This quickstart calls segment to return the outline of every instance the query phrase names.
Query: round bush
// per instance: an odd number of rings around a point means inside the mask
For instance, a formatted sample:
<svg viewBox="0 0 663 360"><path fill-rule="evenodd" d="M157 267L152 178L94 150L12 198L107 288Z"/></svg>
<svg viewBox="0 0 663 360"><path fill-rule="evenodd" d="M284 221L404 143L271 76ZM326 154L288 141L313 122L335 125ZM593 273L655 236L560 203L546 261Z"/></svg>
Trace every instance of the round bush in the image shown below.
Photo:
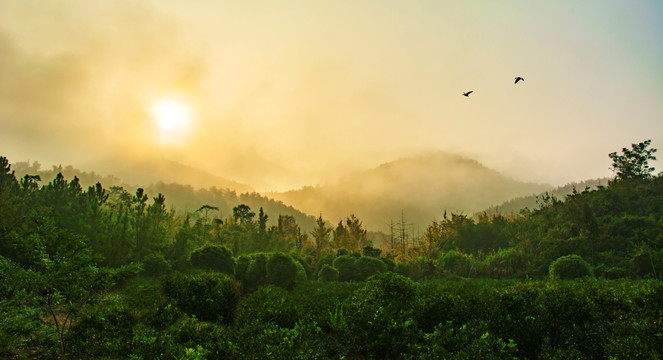
<svg viewBox="0 0 663 360"><path fill-rule="evenodd" d="M266 272L268 283L276 285L288 289L294 288L295 284L306 279L306 272L300 263L287 254L281 253L274 253L269 256L266 265Z"/></svg>
<svg viewBox="0 0 663 360"><path fill-rule="evenodd" d="M357 280L362 281L375 274L386 271L386 264L379 259L374 257L364 256L356 260L354 265L355 269L355 275Z"/></svg>
<svg viewBox="0 0 663 360"><path fill-rule="evenodd" d="M190 260L192 265L197 268L217 271L234 276L235 268L235 262L230 251L225 247L214 245L208 245L201 248L194 250L191 254Z"/></svg>
<svg viewBox="0 0 663 360"><path fill-rule="evenodd" d="M333 267L329 265L325 264L326 265L323 265L319 272L318 277L318 281L324 282L328 282L337 281L339 276L339 272Z"/></svg>
<svg viewBox="0 0 663 360"><path fill-rule="evenodd" d="M339 276L338 281L347 281L356 280L355 275L355 264L356 258L351 255L343 255L338 257L333 261L332 266L338 270Z"/></svg>
<svg viewBox="0 0 663 360"><path fill-rule="evenodd" d="M416 342L419 331L416 325L414 308L417 292L417 284L408 278L391 272L383 272L375 275L368 279L364 285L355 291L351 297L344 302L343 307L347 329L348 346L354 352L366 354L366 358L383 359L395 359L407 352L412 343Z"/></svg>
<svg viewBox="0 0 663 360"><path fill-rule="evenodd" d="M194 315L199 319L205 321L219 321L228 325L232 321L235 308L239 299L239 286L235 281L226 275L213 273L204 273L199 275L188 276L181 274L175 274L165 279L162 283L162 289L165 295L174 301L181 310L189 314Z"/></svg>
<svg viewBox="0 0 663 360"><path fill-rule="evenodd" d="M336 257L335 255L330 253L325 253L327 254L322 255L320 259L316 262L315 267L315 274L319 274L320 271L323 266L326 265L332 266L333 261Z"/></svg>
<svg viewBox="0 0 663 360"><path fill-rule="evenodd" d="M593 276L591 267L580 255L567 255L559 258L550 265L549 272L550 277L554 279L575 279L589 276Z"/></svg>
<svg viewBox="0 0 663 360"><path fill-rule="evenodd" d="M263 253L259 253L252 257L251 261L248 267L246 275L246 280L244 286L249 291L257 289L267 283L267 269L266 271L267 256Z"/></svg>

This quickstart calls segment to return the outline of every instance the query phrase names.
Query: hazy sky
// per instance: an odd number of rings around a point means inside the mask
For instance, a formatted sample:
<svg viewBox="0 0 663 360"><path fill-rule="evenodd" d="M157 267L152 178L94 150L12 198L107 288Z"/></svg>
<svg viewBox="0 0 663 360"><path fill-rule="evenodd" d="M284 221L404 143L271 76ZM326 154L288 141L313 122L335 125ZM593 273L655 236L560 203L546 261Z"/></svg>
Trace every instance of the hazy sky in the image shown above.
<svg viewBox="0 0 663 360"><path fill-rule="evenodd" d="M37 160L46 165L59 163L100 170L107 159L125 156L174 159L265 190L280 190L330 181L348 173L421 152L444 150L466 155L517 179L558 184L610 175L608 153L650 138L663 159L663 1L535 1L404 1L332 0L328 1L78 0L0 0L0 154L14 161ZM186 123L158 128L154 107L163 101L173 104L167 111L186 113ZM526 80L514 86L514 76L522 76ZM468 99L460 93L474 90ZM653 165L663 168L662 160Z"/></svg>

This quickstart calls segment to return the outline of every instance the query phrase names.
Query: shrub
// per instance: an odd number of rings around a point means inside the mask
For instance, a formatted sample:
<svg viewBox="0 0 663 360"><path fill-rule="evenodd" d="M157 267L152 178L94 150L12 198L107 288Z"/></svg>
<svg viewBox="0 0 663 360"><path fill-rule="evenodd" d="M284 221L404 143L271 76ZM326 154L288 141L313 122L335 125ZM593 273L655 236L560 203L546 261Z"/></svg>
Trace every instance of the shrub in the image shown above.
<svg viewBox="0 0 663 360"><path fill-rule="evenodd" d="M312 258L308 257L307 256L308 260L300 256L292 256L302 267L305 271L306 279L309 280L315 279L313 277L313 270L309 262Z"/></svg>
<svg viewBox="0 0 663 360"><path fill-rule="evenodd" d="M394 271L396 264L392 258L380 258L381 261L385 263L387 271Z"/></svg>
<svg viewBox="0 0 663 360"><path fill-rule="evenodd" d="M135 324L135 320L130 311L122 302L120 296L110 296L103 299L88 310L83 315L71 328L68 334L69 352L76 357L86 358L109 357L113 356L126 357L131 351L131 342Z"/></svg>
<svg viewBox="0 0 663 360"><path fill-rule="evenodd" d="M368 256L376 258L380 258L382 251L381 249L372 247L373 246L367 246L362 249L362 253L364 256Z"/></svg>
<svg viewBox="0 0 663 360"><path fill-rule="evenodd" d="M393 272L405 276L409 277L411 279L416 281L424 279L430 279L439 276L439 269L432 261L420 258L415 260L395 265Z"/></svg>
<svg viewBox="0 0 663 360"><path fill-rule="evenodd" d="M367 354L367 358L386 359L398 358L402 354L406 353L411 344L418 342L418 332L414 311L414 307L417 291L417 284L408 278L391 272L385 272L373 276L360 288L354 292L353 296L344 303L343 312L345 318L343 322L347 326L346 340L352 352L359 354Z"/></svg>
<svg viewBox="0 0 663 360"><path fill-rule="evenodd" d="M254 291L260 287L267 284L266 266L267 260L267 255L264 253L254 253L256 254L243 255L237 258L236 277L241 283L243 293Z"/></svg>
<svg viewBox="0 0 663 360"><path fill-rule="evenodd" d="M170 262L166 260L162 253L148 254L143 260L143 274L147 276L156 276L164 274L169 273L172 269Z"/></svg>
<svg viewBox="0 0 663 360"><path fill-rule="evenodd" d="M351 255L343 255L336 258L332 263L333 267L337 269L339 274L338 281L347 281L356 280L355 275L355 264L356 258Z"/></svg>
<svg viewBox="0 0 663 360"><path fill-rule="evenodd" d="M465 277L469 277L475 271L473 262L471 256L455 250L451 250L446 253L438 260L438 264L440 268L453 274L459 276Z"/></svg>
<svg viewBox="0 0 663 360"><path fill-rule="evenodd" d="M190 260L192 265L198 268L217 271L234 276L235 270L235 262L230 251L225 247L214 245L208 245L201 248L194 250L191 254Z"/></svg>
<svg viewBox="0 0 663 360"><path fill-rule="evenodd" d="M235 269L235 278L243 284L246 278L248 268L253 258L249 255L242 255L235 259L236 264Z"/></svg>
<svg viewBox="0 0 663 360"><path fill-rule="evenodd" d="M266 267L267 261L267 257L264 253L260 253L253 256L247 270L246 276L245 289L248 291L252 291L258 289L258 288L267 284L267 272Z"/></svg>
<svg viewBox="0 0 663 360"><path fill-rule="evenodd" d="M372 257L364 256L356 260L354 264L355 272L355 276L358 281L362 281L366 279L375 274L386 271L386 264L379 259Z"/></svg>
<svg viewBox="0 0 663 360"><path fill-rule="evenodd" d="M293 288L297 283L306 279L306 273L301 264L289 255L282 253L273 253L268 258L266 264L266 273L268 282L287 289Z"/></svg>
<svg viewBox="0 0 663 360"><path fill-rule="evenodd" d="M237 309L237 313L236 322L239 327L247 326L252 323L273 323L281 327L293 328L298 319L297 307L290 293L286 290L280 287L272 285L268 285L244 297L240 302Z"/></svg>
<svg viewBox="0 0 663 360"><path fill-rule="evenodd" d="M325 264L326 265L323 265L318 274L318 281L325 282L337 281L339 276L339 272L333 267L329 265Z"/></svg>
<svg viewBox="0 0 663 360"><path fill-rule="evenodd" d="M165 279L162 283L162 288L165 295L174 301L180 309L188 314L195 315L198 319L206 321L218 321L227 324L232 321L235 308L239 298L239 288L237 283L232 279L225 275L213 273L206 273L197 275L188 276L181 274L176 274Z"/></svg>
<svg viewBox="0 0 663 360"><path fill-rule="evenodd" d="M327 254L322 255L320 259L316 262L315 267L315 271L316 277L319 277L319 273L321 269L324 265L327 265L332 266L333 262L336 257L335 255L330 253L325 253Z"/></svg>
<svg viewBox="0 0 663 360"><path fill-rule="evenodd" d="M559 258L550 265L549 272L550 277L554 279L573 279L590 276L593 276L591 267L580 255L567 255Z"/></svg>

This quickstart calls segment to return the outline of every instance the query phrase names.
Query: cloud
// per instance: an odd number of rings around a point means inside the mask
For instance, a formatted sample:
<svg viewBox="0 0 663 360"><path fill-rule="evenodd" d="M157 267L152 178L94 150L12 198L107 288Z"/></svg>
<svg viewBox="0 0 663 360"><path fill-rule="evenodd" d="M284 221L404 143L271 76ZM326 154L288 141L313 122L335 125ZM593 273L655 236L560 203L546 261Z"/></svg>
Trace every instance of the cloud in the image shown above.
<svg viewBox="0 0 663 360"><path fill-rule="evenodd" d="M0 73L3 80L0 84L0 123L4 131L3 140L15 140L8 152L32 154L46 161L80 163L81 159L91 159L93 154L114 153L121 149L141 150L149 140L151 131L145 108L148 99L172 93L189 95L200 91L200 83L206 71L206 64L203 58L184 37L176 22L141 2L95 2L70 0L56 3L27 1L6 4L3 10L12 15L11 20L3 19L4 28L0 29Z"/></svg>

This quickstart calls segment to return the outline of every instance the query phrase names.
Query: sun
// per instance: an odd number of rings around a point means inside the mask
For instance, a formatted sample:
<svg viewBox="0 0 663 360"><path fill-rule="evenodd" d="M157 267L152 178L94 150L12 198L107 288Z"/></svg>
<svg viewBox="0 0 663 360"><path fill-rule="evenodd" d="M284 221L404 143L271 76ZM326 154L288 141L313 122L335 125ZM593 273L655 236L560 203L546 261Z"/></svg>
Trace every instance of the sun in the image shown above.
<svg viewBox="0 0 663 360"><path fill-rule="evenodd" d="M193 110L191 106L181 101L169 98L161 98L152 103L148 110L150 115L153 120L156 127L160 142L171 143L181 141L187 133L193 120Z"/></svg>

